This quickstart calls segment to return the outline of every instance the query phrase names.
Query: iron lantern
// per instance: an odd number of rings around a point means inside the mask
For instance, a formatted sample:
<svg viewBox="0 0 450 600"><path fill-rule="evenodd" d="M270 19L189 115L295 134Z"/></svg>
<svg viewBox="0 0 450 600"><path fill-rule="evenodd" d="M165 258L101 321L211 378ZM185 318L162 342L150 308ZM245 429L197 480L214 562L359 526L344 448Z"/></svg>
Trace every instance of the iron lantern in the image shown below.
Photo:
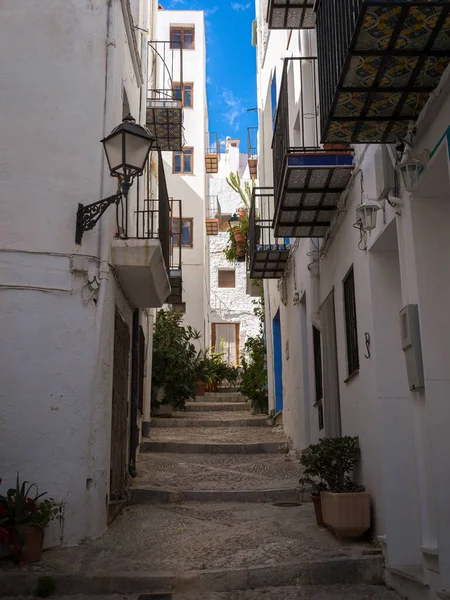
<svg viewBox="0 0 450 600"><path fill-rule="evenodd" d="M96 224L108 207L112 204L118 205L122 202L123 198L127 199L127 195L135 177L142 175L150 152L155 144L155 140L144 127L136 123L132 115L128 114L123 120L108 136L101 140L106 156L111 176L118 178L118 189L116 194L88 205L79 204L77 212L75 242L81 244L83 233L94 228Z"/></svg>
<svg viewBox="0 0 450 600"><path fill-rule="evenodd" d="M361 230L367 232L371 231L376 228L377 213L381 207L379 203L375 200L367 199L356 208L357 216L357 221L361 223Z"/></svg>
<svg viewBox="0 0 450 600"><path fill-rule="evenodd" d="M421 172L426 166L430 158L430 154L428 150L426 150L420 155L411 155L410 150L406 149L400 161L395 168L401 175L406 191L411 192L417 188L419 179Z"/></svg>
<svg viewBox="0 0 450 600"><path fill-rule="evenodd" d="M238 227L240 223L240 220L237 214L235 212L230 218L228 222L231 230L232 229L235 227Z"/></svg>

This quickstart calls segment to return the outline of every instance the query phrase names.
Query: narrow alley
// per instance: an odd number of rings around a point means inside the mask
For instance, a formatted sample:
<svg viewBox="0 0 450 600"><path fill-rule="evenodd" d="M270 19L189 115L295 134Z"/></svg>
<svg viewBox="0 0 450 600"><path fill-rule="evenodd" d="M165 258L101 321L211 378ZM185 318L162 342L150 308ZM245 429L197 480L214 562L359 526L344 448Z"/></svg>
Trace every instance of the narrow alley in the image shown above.
<svg viewBox="0 0 450 600"><path fill-rule="evenodd" d="M116 520L102 538L77 547L46 552L39 566L21 568L20 575L3 581L12 593L25 592L27 578L43 571L55 578L60 595L72 594L107 593L142 594L153 600L207 600L346 600L350 599L393 600L398 597L381 586L382 556L378 547L367 542L341 543L326 530L317 527L309 495L302 493L299 487L300 466L280 427L266 416L253 416L244 396L235 391L206 394L203 400L188 402L184 412L173 413L171 418L154 418L149 437L142 441L137 474L131 493L131 504Z"/></svg>

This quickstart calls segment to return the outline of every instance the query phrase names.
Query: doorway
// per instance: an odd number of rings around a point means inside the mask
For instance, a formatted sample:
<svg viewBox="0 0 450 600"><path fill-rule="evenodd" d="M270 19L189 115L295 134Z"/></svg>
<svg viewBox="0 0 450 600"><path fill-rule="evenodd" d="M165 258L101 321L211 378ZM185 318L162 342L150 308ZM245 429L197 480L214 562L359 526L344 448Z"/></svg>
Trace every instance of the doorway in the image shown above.
<svg viewBox="0 0 450 600"><path fill-rule="evenodd" d="M118 503L126 500L127 492L127 456L128 434L128 401L129 379L130 332L127 324L116 307L115 316L114 343L113 376L112 406L111 439L110 484L109 502Z"/></svg>
<svg viewBox="0 0 450 600"><path fill-rule="evenodd" d="M275 398L275 411L277 413L283 410L283 397L282 356L282 344L281 327L280 312L279 309L273 320L273 329L274 363Z"/></svg>
<svg viewBox="0 0 450 600"><path fill-rule="evenodd" d="M322 327L323 371L324 418L325 420L325 437L340 437L342 434L338 363L336 331L334 291L332 290L320 308L320 315Z"/></svg>
<svg viewBox="0 0 450 600"><path fill-rule="evenodd" d="M240 356L240 323L211 323L211 345L215 353L220 354L227 364L235 366L239 364Z"/></svg>

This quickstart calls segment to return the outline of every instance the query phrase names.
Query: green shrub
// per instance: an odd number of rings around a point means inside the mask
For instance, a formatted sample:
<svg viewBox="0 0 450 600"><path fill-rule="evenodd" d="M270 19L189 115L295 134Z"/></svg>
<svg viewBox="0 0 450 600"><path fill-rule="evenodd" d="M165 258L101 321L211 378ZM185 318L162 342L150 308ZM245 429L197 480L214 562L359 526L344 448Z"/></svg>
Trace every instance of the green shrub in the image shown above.
<svg viewBox="0 0 450 600"><path fill-rule="evenodd" d="M311 485L313 492L328 491L337 493L354 492L360 492L365 489L361 486L356 484L350 475L353 471L360 458L359 438L346 436L334 438L323 438L316 444L312 444L301 455L300 462L304 469L303 475L300 480L301 485Z"/></svg>

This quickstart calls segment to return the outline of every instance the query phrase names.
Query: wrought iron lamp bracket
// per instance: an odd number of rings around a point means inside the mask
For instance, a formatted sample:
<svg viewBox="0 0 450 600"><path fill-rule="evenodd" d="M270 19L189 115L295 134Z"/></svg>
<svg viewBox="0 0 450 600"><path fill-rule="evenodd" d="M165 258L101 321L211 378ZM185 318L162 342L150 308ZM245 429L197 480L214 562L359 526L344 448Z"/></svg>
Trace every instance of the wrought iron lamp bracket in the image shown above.
<svg viewBox="0 0 450 600"><path fill-rule="evenodd" d="M76 223L76 230L75 241L77 244L81 244L83 233L86 231L92 230L109 206L113 204L119 204L123 194L119 192L114 195L88 205L78 204Z"/></svg>

